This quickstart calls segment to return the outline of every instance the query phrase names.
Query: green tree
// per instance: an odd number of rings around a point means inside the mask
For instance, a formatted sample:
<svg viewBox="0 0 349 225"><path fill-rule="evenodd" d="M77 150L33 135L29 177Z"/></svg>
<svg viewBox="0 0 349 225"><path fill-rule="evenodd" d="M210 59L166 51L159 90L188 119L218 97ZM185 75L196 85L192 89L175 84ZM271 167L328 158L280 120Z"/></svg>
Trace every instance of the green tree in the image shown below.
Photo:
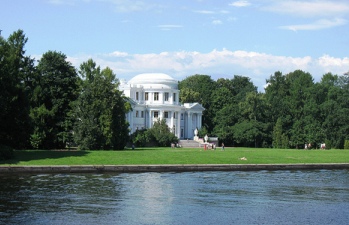
<svg viewBox="0 0 349 225"><path fill-rule="evenodd" d="M119 150L124 149L128 140L128 125L125 116L129 107L126 99L123 95L117 88L119 84L114 74L110 68L108 68L101 70L91 58L90 60L81 64L79 72L84 79L81 93L75 105L75 111L76 123L74 129L74 139L80 149L92 149L96 150L101 149L108 149Z"/></svg>
<svg viewBox="0 0 349 225"><path fill-rule="evenodd" d="M139 130L136 130L131 136L132 143L138 147L143 147L153 144L151 143L155 143L155 139L150 132L147 131L149 130L143 129Z"/></svg>
<svg viewBox="0 0 349 225"><path fill-rule="evenodd" d="M60 148L66 147L67 143L72 142L72 135L71 135L73 124L72 117L70 116L72 113L72 103L77 99L78 93L78 83L79 79L75 69L67 59L66 55L62 53L54 51L49 51L44 53L37 67L37 77L31 82L34 89L31 98L32 106L30 114L34 125L34 131L31 136L31 142L34 147L49 149Z"/></svg>
<svg viewBox="0 0 349 225"><path fill-rule="evenodd" d="M288 147L283 145L284 132L283 134L282 121L279 117L274 127L273 132L273 144L272 144L274 148L285 148Z"/></svg>
<svg viewBox="0 0 349 225"><path fill-rule="evenodd" d="M3 145L19 149L27 147L29 143L28 141L31 130L29 115L29 100L28 96L30 91L26 81L35 71L34 64L34 60L29 57L25 56L25 51L24 47L28 40L22 30L18 30L9 36L10 37L6 40L0 35L0 115L0 143Z"/></svg>
<svg viewBox="0 0 349 225"><path fill-rule="evenodd" d="M221 78L217 80L215 87L217 88L212 91L211 103L212 102L210 110L213 117L213 133L219 137L221 141L228 145L234 145L234 132L233 126L240 121L241 117L242 117L239 106L240 102L244 101L248 92L256 92L257 88L253 84L248 77L234 75L234 79L225 79Z"/></svg>
<svg viewBox="0 0 349 225"><path fill-rule="evenodd" d="M267 112L269 119L270 122L274 125L279 118L282 117L289 115L289 108L287 104L286 98L289 94L289 89L286 83L286 76L282 75L282 73L278 71L273 74L266 82L267 82L267 86L265 89L265 97L267 102L270 107L268 108Z"/></svg>
<svg viewBox="0 0 349 225"><path fill-rule="evenodd" d="M304 143L306 142L306 138L305 127L311 121L307 120L307 116L305 111L305 107L309 100L309 92L314 83L313 84L313 79L310 74L300 70L295 71L290 73L286 75L286 83L289 89L289 94L286 99L290 114L292 119L291 123L290 134L290 141L294 147L303 147Z"/></svg>
<svg viewBox="0 0 349 225"><path fill-rule="evenodd" d="M153 127L148 130L152 135L159 146L163 147L170 146L171 142L172 143L178 142L178 138L172 133L166 123L166 119L163 118L162 120L158 119L158 121L155 121L153 125Z"/></svg>
<svg viewBox="0 0 349 225"><path fill-rule="evenodd" d="M263 93L250 92L246 94L245 101L239 103L239 109L242 117L238 123L234 125L234 138L239 142L247 142L247 144L254 143L254 147L261 146L263 142L267 136L266 132L268 125L264 121L264 115L266 104Z"/></svg>
<svg viewBox="0 0 349 225"><path fill-rule="evenodd" d="M216 87L216 83L212 80L210 76L206 75L202 75L196 74L197 75L190 76L180 82L179 83L179 90L181 91L180 96L180 102L186 102L190 100L193 102L197 102L203 105L206 110L203 113L203 126L205 126L210 133L213 128L213 115L210 109L211 100L212 100L211 96L212 92ZM182 94L182 90L184 90L183 92Z"/></svg>

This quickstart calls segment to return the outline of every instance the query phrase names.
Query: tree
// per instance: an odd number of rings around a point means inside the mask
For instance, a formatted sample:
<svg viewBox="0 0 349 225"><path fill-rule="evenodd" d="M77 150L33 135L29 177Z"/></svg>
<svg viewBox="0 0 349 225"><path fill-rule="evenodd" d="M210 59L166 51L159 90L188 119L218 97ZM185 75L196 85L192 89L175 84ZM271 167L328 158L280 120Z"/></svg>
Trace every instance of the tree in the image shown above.
<svg viewBox="0 0 349 225"><path fill-rule="evenodd" d="M76 123L74 129L74 139L77 145L78 144L80 149L91 149L89 150L108 149L119 150L124 149L128 140L128 124L126 120L125 115L129 109L127 100L117 88L119 84L114 74L110 68L108 68L101 70L92 59L89 60L81 64L79 72L84 79L81 93L75 105L75 113Z"/></svg>
<svg viewBox="0 0 349 225"><path fill-rule="evenodd" d="M278 119L275 126L274 125L273 134L273 144L272 144L274 148L288 148L289 146L289 140L287 136L284 132L282 126L283 125L282 122L281 118L278 118Z"/></svg>
<svg viewBox="0 0 349 225"><path fill-rule="evenodd" d="M131 136L132 143L139 147L144 147L150 144L155 142L155 140L151 133L146 130L147 129L143 129L139 130L136 130Z"/></svg>
<svg viewBox="0 0 349 225"><path fill-rule="evenodd" d="M286 75L286 84L288 88L289 95L286 98L286 103L288 107L292 120L290 126L290 141L292 145L296 147L303 146L306 141L305 127L310 121L306 119L306 113L304 109L306 105L309 100L309 92L314 84L312 76L310 74L300 70L295 71L290 73Z"/></svg>
<svg viewBox="0 0 349 225"><path fill-rule="evenodd" d="M186 102L190 100L193 102L197 102L203 105L206 110L203 113L203 125L207 128L210 133L213 129L213 125L212 118L213 120L213 115L210 109L211 99L212 101L211 95L213 90L216 89L215 83L210 76L206 75L202 75L196 74L197 75L190 76L180 82L179 83L179 88L181 92L180 95L180 102ZM182 92L183 89L183 94Z"/></svg>
<svg viewBox="0 0 349 225"><path fill-rule="evenodd" d="M282 75L282 73L278 71L273 74L266 82L267 82L267 86L265 89L265 97L267 102L270 107L268 109L269 120L274 126L279 117L283 117L287 115L289 115L289 107L288 109L286 98L289 94L289 89L286 83L286 76Z"/></svg>
<svg viewBox="0 0 349 225"><path fill-rule="evenodd" d="M263 140L265 140L267 136L266 131L267 127L268 127L264 120L264 115L266 103L264 99L264 95L262 93L250 92L246 94L245 101L240 102L239 106L239 110L242 116L242 117L238 123L234 125L234 138L239 142L246 142L249 144L253 141L255 147L262 144Z"/></svg>
<svg viewBox="0 0 349 225"><path fill-rule="evenodd" d="M175 143L178 142L178 138L172 133L166 123L166 120L163 118L162 120L158 119L158 121L154 122L153 127L148 130L152 135L159 146L163 147L168 146L170 146L171 143Z"/></svg>
<svg viewBox="0 0 349 225"><path fill-rule="evenodd" d="M35 71L34 64L34 60L29 57L25 56L25 52L24 47L28 40L22 30L19 30L10 35L6 41L1 35L0 38L0 115L0 143L8 147L20 149L28 146L29 135L31 130L29 115L29 101L28 96L29 88L27 85L26 78L31 76Z"/></svg>
<svg viewBox="0 0 349 225"><path fill-rule="evenodd" d="M74 67L67 61L67 57L62 53L54 51L49 51L44 53L37 67L37 77L32 82L33 87L34 89L31 98L32 106L30 114L34 124L34 131L31 137L31 142L34 147L47 149L62 148L66 147L67 143L72 142L71 131L72 133L73 122L71 117L72 109L72 103L77 99L78 93L78 83L79 79Z"/></svg>

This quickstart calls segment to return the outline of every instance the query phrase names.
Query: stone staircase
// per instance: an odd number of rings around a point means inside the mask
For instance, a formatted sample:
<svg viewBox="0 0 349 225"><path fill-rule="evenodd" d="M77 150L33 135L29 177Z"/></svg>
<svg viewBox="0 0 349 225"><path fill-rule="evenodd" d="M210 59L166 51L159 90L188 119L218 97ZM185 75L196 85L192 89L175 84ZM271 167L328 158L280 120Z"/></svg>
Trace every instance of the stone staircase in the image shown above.
<svg viewBox="0 0 349 225"><path fill-rule="evenodd" d="M200 142L192 140L181 140L180 139L179 144L182 148L200 148Z"/></svg>

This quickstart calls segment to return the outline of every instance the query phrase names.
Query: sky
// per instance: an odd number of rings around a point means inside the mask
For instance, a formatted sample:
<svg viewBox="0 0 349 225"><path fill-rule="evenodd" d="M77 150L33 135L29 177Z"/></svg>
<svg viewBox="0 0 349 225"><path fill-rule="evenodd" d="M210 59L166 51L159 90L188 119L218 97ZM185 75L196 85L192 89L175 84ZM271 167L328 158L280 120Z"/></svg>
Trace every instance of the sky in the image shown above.
<svg viewBox="0 0 349 225"><path fill-rule="evenodd" d="M349 71L349 0L343 0L137 0L1 0L0 5L0 23L1 35L6 38L15 31L22 29L28 39L25 49L27 55L39 60L44 53L51 50L64 53L69 61L76 67L91 58L102 68L110 67L119 79L129 80L140 73L165 73L179 81L195 74L210 75L213 80L220 78L232 79L236 75L249 77L258 90L262 92L267 79L277 71L287 74L298 69L308 72L313 76L315 82L321 81L321 77L328 72L341 75Z"/></svg>

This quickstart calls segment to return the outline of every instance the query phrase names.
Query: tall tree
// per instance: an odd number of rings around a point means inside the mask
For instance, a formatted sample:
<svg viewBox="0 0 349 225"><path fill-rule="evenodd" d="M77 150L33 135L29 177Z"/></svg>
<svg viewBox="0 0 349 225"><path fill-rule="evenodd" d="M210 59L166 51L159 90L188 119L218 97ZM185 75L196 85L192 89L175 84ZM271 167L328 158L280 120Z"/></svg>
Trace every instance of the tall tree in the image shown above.
<svg viewBox="0 0 349 225"><path fill-rule="evenodd" d="M239 103L239 110L242 115L242 117L238 123L234 125L234 137L239 143L244 142L247 144L253 143L255 147L261 146L263 141L266 140L267 135L266 132L268 126L265 122L265 118L264 114L266 106L266 103L264 99L264 94L254 92L250 92L246 94L245 101Z"/></svg>
<svg viewBox="0 0 349 225"><path fill-rule="evenodd" d="M29 103L28 94L29 90L25 81L35 70L34 67L34 60L29 57L25 56L25 51L24 47L28 40L22 30L18 30L9 36L10 37L6 40L0 35L0 115L0 143L14 148L23 148L29 145L28 143L30 131L29 108Z"/></svg>
<svg viewBox="0 0 349 225"><path fill-rule="evenodd" d="M82 86L81 94L78 99L75 106L75 112L76 122L74 130L75 132L74 138L80 149L110 149L119 150L124 148L128 140L128 124L125 117L128 109L127 104L128 104L122 93L117 89L118 85L118 82L114 74L110 68L108 68L101 70L92 59L80 64L80 70L79 72L84 79Z"/></svg>
<svg viewBox="0 0 349 225"><path fill-rule="evenodd" d="M306 142L306 138L305 127L310 122L307 118L304 110L305 106L309 100L309 93L310 89L313 85L313 79L310 74L300 70L295 71L290 73L286 75L286 83L289 88L289 95L286 99L288 108L289 108L291 117L292 119L292 123L290 131L291 135L290 140L293 146L297 147L302 146Z"/></svg>
<svg viewBox="0 0 349 225"><path fill-rule="evenodd" d="M286 76L282 75L282 73L278 71L273 74L275 75L271 75L269 79L267 79L267 86L265 89L265 96L266 100L270 106L268 109L269 119L274 125L278 119L278 118L288 116L289 114L289 107L288 109L286 98L289 94L289 89L286 83Z"/></svg>
<svg viewBox="0 0 349 225"><path fill-rule="evenodd" d="M31 142L34 147L49 149L58 148L64 148L67 144L67 142L71 142L71 135L73 122L70 116L72 112L72 102L76 100L78 95L78 77L74 67L67 61L67 57L62 53L54 51L49 51L44 53L37 66L38 76L34 83L35 88L32 97L32 102L31 117L35 125L34 132L31 137Z"/></svg>

